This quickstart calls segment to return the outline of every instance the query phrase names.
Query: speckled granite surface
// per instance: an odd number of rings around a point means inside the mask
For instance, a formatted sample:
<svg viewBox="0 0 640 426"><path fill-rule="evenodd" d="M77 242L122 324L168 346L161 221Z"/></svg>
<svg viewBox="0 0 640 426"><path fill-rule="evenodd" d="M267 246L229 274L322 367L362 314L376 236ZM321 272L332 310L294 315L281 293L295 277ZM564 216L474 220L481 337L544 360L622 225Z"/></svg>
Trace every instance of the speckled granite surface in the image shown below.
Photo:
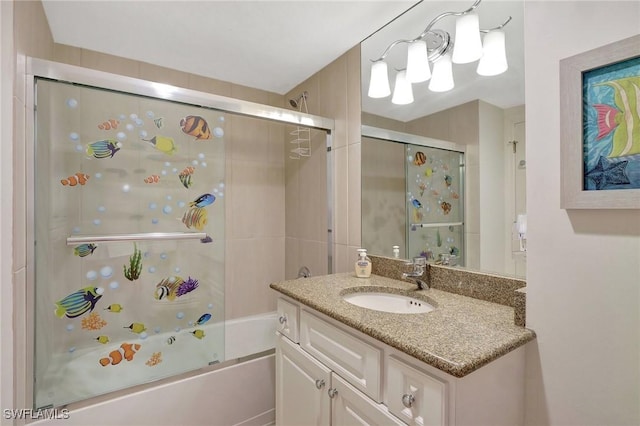
<svg viewBox="0 0 640 426"><path fill-rule="evenodd" d="M535 338L534 331L514 325L514 308L435 289L417 291L413 284L373 274L370 278L358 278L352 273L338 274L272 283L271 288L374 338L456 377L462 377ZM355 306L343 300L342 295L358 291L367 291L372 287L389 292L409 295L432 304L436 309L428 313L407 315L381 312Z"/></svg>
<svg viewBox="0 0 640 426"><path fill-rule="evenodd" d="M424 275L424 279L433 288L505 305L515 307L515 290L526 286L526 281L516 278L510 278L493 274L466 270L462 268L430 264ZM372 260L372 273L379 275L400 280L403 272L407 272L409 267L405 266L406 260L389 258L380 256L368 255Z"/></svg>
<svg viewBox="0 0 640 426"><path fill-rule="evenodd" d="M516 325L524 327L526 326L526 287L518 289L514 291L514 321Z"/></svg>

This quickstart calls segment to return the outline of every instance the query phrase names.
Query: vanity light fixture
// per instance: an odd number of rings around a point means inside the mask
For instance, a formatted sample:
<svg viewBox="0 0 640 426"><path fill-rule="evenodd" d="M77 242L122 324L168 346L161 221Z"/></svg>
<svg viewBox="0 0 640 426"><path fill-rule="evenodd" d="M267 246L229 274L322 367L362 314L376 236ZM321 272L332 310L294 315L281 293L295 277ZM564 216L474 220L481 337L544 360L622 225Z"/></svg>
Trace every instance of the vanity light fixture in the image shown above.
<svg viewBox="0 0 640 426"><path fill-rule="evenodd" d="M371 75L368 96L372 98L383 98L391 95L386 57L393 48L399 44L408 44L406 69L398 70L392 103L404 104L413 102L411 83L419 83L431 79L429 86L430 91L441 92L451 90L454 86L452 63L463 64L480 60L477 69L478 75L489 76L497 75L506 71L508 67L505 49L505 36L502 28L512 20L511 15L499 26L489 29L480 29L478 16L475 10L483 0L476 0L470 8L461 12L445 12L435 17L420 35L410 40L397 40L390 44L379 58L372 60ZM433 28L436 23L448 16L456 16L455 44L451 35L446 31ZM433 64L433 75L431 71L430 62ZM481 34L485 34L483 42L481 39Z"/></svg>

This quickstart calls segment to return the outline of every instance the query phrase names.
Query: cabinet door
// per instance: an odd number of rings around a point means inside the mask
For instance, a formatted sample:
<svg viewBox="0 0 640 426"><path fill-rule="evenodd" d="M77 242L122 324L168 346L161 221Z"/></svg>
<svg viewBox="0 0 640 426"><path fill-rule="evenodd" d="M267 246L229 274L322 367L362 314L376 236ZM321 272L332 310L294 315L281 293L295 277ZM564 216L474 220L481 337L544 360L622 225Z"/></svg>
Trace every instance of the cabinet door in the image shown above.
<svg viewBox="0 0 640 426"><path fill-rule="evenodd" d="M279 336L277 341L276 354L276 425L283 426L330 425L330 399L327 392L331 384L330 370L302 350L283 336Z"/></svg>
<svg viewBox="0 0 640 426"><path fill-rule="evenodd" d="M391 355L387 360L387 403L390 412L397 416L409 425L428 426L442 426L447 424L446 409L446 394L447 384L440 380L414 368Z"/></svg>
<svg viewBox="0 0 640 426"><path fill-rule="evenodd" d="M291 303L281 298L277 299L277 306L278 324L277 329L280 333L288 338L295 343L298 343L299 339L298 334L298 309L297 305Z"/></svg>
<svg viewBox="0 0 640 426"><path fill-rule="evenodd" d="M332 426L375 425L385 426L390 425L403 425L405 424L389 413L385 406L377 403L356 389L335 373L332 373L332 386L328 392L332 396Z"/></svg>

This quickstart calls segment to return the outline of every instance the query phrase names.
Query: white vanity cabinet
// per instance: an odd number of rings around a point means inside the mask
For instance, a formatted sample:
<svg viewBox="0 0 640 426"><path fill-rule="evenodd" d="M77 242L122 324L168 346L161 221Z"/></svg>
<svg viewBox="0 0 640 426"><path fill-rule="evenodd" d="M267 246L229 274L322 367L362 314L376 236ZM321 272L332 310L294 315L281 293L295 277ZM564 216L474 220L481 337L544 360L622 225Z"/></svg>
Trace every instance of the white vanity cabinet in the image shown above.
<svg viewBox="0 0 640 426"><path fill-rule="evenodd" d="M286 312L287 319L282 321L276 347L276 422L277 426L326 425L410 425L429 426L460 425L523 425L524 399L524 345L462 378L454 377L295 301L281 297L278 301L278 310L282 316Z"/></svg>

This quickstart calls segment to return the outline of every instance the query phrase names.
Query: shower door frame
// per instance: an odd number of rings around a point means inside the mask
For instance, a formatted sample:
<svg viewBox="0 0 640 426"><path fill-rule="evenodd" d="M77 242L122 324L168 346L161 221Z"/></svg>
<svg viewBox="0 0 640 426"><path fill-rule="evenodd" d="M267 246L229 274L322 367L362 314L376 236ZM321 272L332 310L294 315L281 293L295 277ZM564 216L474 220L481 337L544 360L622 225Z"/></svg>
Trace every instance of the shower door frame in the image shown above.
<svg viewBox="0 0 640 426"><path fill-rule="evenodd" d="M406 145L414 145L450 151L463 154L465 160L461 163L460 172L464 172L466 157L466 147L465 145L438 139L427 137L366 125L361 125L361 136L384 141L404 144L406 150ZM461 204L462 210L462 229L464 249L464 258L466 262L466 250L467 246L465 229L466 221L465 201ZM405 218L406 222L405 231L405 253L409 253L409 220L405 202ZM466 173L465 178L461 180L461 191L466 202L466 189L465 185ZM405 161L404 173L405 179L405 191L407 187L407 162Z"/></svg>
<svg viewBox="0 0 640 426"><path fill-rule="evenodd" d="M27 257L26 274L26 288L17 292L13 305L24 309L17 309L15 333L17 348L23 348L25 352L24 363L16 371L16 407L33 407L34 397L34 315L28 314L35 312L35 169L35 80L40 78L147 97L199 106L234 115L249 117L285 124L301 126L326 132L327 164L327 255L328 273L335 271L335 260L333 254L334 206L332 185L334 163L330 157L336 120L320 116L175 86L36 58L27 57L25 81L26 87L26 104L28 113L26 117L25 152L26 189L33 192L26 197L26 253ZM227 362L194 371L170 376L170 380L178 380L184 377L225 367ZM136 390L141 386L155 386L166 381L164 379L149 384L134 386ZM86 405L86 401L105 398L98 396L74 404ZM133 388L109 393L116 396Z"/></svg>

